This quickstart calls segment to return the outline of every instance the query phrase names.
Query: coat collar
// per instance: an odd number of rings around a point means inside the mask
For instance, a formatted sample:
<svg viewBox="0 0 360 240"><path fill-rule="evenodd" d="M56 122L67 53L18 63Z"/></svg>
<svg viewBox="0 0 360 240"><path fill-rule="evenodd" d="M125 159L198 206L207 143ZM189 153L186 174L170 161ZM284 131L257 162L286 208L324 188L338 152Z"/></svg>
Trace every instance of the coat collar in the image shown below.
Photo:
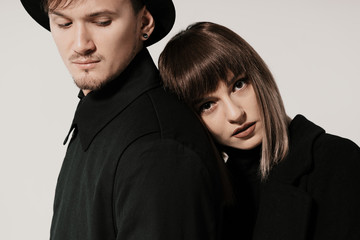
<svg viewBox="0 0 360 240"><path fill-rule="evenodd" d="M254 232L254 239L272 239L283 240L281 239L303 240L307 239L307 237L312 205L312 197L302 188L299 185L299 179L311 171L313 162L312 155L312 147L317 137L325 131L311 122L301 115L297 115L292 121L289 127L290 150L288 156L272 170L267 182L261 185L261 198L257 220Z"/></svg>
<svg viewBox="0 0 360 240"><path fill-rule="evenodd" d="M297 115L291 122L289 126L289 151L288 155L281 163L274 167L269 178L271 182L272 181L277 181L289 184L295 184L299 177L303 176L305 173L310 171L312 167L312 146L316 138L321 134L325 132L322 128L316 125L301 115Z"/></svg>
<svg viewBox="0 0 360 240"><path fill-rule="evenodd" d="M74 128L79 136L80 141L84 151L86 151L95 137L108 123L125 109L129 104L146 91L160 85L160 81L158 71L149 53L145 47L144 49L137 54L137 55L125 70L115 79L99 90L90 92L87 96L83 96L82 92L78 95L81 99L75 113L75 115L68 136ZM64 144L66 143L68 137L66 137Z"/></svg>

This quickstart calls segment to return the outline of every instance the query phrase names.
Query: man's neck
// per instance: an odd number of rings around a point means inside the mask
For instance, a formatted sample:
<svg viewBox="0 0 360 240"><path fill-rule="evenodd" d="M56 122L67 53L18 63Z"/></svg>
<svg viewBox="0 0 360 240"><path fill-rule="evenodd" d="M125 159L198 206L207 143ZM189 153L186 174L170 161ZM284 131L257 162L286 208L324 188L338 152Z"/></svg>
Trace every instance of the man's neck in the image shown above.
<svg viewBox="0 0 360 240"><path fill-rule="evenodd" d="M91 92L91 90L83 89L82 90L82 91L85 97L89 92Z"/></svg>

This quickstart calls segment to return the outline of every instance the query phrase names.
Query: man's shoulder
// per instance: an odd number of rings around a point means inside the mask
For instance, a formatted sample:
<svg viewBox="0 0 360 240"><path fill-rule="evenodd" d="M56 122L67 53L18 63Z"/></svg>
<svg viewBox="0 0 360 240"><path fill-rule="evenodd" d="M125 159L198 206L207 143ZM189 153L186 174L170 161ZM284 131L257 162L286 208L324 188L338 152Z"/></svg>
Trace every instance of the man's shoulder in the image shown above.
<svg viewBox="0 0 360 240"><path fill-rule="evenodd" d="M123 158L134 159L134 155L139 157L136 159L142 159L146 156L159 162L166 159L171 158L175 161L181 159L186 159L191 162L188 166L199 164L209 170L216 172L217 170L215 152L209 135L197 116L190 108L180 101L173 95L164 90L161 86L150 90L138 97L129 107L126 114L129 118L123 124L131 123L132 129L128 129L131 134L136 135L128 146ZM139 129L147 129L147 131L139 131Z"/></svg>
<svg viewBox="0 0 360 240"><path fill-rule="evenodd" d="M125 144L129 144L134 143L141 138L147 139L147 141L155 141L161 139L172 139L186 146L190 146L201 151L209 151L211 143L209 135L197 116L190 108L180 101L173 95L164 90L162 87L154 87L140 95L135 99L124 109L114 117L105 129L104 135L108 140L110 135L113 141L119 141Z"/></svg>
<svg viewBox="0 0 360 240"><path fill-rule="evenodd" d="M144 128L156 130L156 134L153 134L153 141L155 138L164 139L172 139L186 146L194 148L198 151L203 151L207 152L211 147L210 138L205 128L196 114L187 106L182 102L177 99L177 97L166 91L161 87L157 87L148 91L132 103L131 110L129 109L132 112L131 119L137 123L132 122L132 124L138 125Z"/></svg>
<svg viewBox="0 0 360 240"><path fill-rule="evenodd" d="M133 113L142 117L136 120L141 124L153 124L158 125L159 129L161 132L162 137L170 136L176 133L177 136L189 134L194 135L201 135L206 134L204 126L201 123L199 119L193 111L175 96L165 90L161 86L148 91L133 103L135 112ZM146 106L146 111L143 110Z"/></svg>

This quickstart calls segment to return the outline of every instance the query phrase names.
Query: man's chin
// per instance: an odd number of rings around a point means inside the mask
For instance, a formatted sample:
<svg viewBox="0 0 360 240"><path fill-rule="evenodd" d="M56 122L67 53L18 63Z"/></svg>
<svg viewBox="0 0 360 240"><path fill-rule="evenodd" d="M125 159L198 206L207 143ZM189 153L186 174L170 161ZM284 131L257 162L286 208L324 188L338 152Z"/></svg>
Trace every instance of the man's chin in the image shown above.
<svg viewBox="0 0 360 240"><path fill-rule="evenodd" d="M101 89L108 81L107 79L101 79L93 78L85 77L87 78L81 77L83 78L73 78L76 85L79 89L90 91L93 91Z"/></svg>
<svg viewBox="0 0 360 240"><path fill-rule="evenodd" d="M91 72L83 72L75 74L72 75L75 83L77 87L84 90L95 91L100 89L109 82L116 78L117 75L118 77L118 74L107 75L97 74L99 72L93 71L89 71Z"/></svg>

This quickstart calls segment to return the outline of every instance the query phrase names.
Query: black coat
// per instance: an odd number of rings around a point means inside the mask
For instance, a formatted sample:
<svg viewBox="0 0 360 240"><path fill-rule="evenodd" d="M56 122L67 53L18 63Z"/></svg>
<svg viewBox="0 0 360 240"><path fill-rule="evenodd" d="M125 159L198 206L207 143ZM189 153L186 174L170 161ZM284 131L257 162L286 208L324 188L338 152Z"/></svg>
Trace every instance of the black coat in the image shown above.
<svg viewBox="0 0 360 240"><path fill-rule="evenodd" d="M57 183L51 232L51 240L130 240L145 239L149 240L202 239L219 239L221 214L222 190L218 162L216 161L206 132L197 118L189 109L161 87L158 72L147 50L142 50L121 75L99 91L94 91L82 98L76 111L72 126L73 132Z"/></svg>
<svg viewBox="0 0 360 240"><path fill-rule="evenodd" d="M273 169L267 183L263 184L260 193L260 204L253 239L260 240L303 240L307 239L324 240L360 240L360 150L358 146L349 140L328 134L321 128L312 123L302 116L297 115L290 124L290 152L288 156L283 162Z"/></svg>

